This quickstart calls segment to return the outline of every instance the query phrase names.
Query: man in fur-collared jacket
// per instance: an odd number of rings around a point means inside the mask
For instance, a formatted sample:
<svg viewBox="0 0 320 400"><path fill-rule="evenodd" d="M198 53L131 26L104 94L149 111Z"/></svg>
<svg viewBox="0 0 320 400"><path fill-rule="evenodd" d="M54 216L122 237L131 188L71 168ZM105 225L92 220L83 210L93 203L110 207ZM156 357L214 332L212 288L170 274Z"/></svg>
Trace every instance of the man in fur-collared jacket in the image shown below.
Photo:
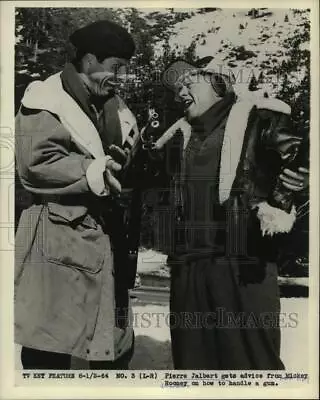
<svg viewBox="0 0 320 400"><path fill-rule="evenodd" d="M157 141L155 148L165 148L168 154L180 152L174 181L175 207L175 230L174 245L169 259L171 266L171 332L174 367L178 369L225 369L229 370L260 369L284 369L280 356L280 334L279 319L280 306L276 265L270 262L270 242L272 237L289 232L294 224L295 212L293 191L303 186L303 174L288 170L298 151L301 139L292 132L290 125L290 107L282 101L250 95L244 98L235 94L231 76L209 65L205 68L198 68L180 59L170 65L163 75L163 82L183 105L185 116L179 120Z"/></svg>
<svg viewBox="0 0 320 400"><path fill-rule="evenodd" d="M15 288L15 341L22 345L21 361L24 369L69 369L72 355L88 360L92 369L127 369L133 348L133 331L128 321L128 290L130 278L127 262L128 253L122 215L123 211L116 199L122 187L115 175L126 161L125 145L130 148L139 134L135 119L120 97L115 95L114 88L117 83L116 77L134 53L135 46L132 37L125 29L109 21L98 21L78 30L71 35L70 40L78 52L74 62L66 65L62 72L51 76L45 81L32 82L26 90L16 120L16 163L21 182L26 190L33 194L33 204L21 214L16 237Z"/></svg>

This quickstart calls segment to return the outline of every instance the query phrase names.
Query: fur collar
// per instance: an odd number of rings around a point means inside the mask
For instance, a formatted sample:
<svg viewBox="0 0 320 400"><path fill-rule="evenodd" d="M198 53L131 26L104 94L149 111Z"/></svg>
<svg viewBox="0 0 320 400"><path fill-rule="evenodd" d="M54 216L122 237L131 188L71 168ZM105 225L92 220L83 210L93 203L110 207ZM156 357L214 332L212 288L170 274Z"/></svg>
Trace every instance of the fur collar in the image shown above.
<svg viewBox="0 0 320 400"><path fill-rule="evenodd" d="M105 155L99 133L94 124L88 116L71 96L63 89L60 72L51 76L44 81L34 81L27 87L22 100L22 104L27 108L45 110L57 115L61 122L71 135L74 141L83 147L95 158L101 157ZM138 135L138 132L136 120L132 113L120 97L118 97L119 106L118 109L118 114L120 121L122 136L122 143L132 138L128 136L131 130L135 131L134 138Z"/></svg>

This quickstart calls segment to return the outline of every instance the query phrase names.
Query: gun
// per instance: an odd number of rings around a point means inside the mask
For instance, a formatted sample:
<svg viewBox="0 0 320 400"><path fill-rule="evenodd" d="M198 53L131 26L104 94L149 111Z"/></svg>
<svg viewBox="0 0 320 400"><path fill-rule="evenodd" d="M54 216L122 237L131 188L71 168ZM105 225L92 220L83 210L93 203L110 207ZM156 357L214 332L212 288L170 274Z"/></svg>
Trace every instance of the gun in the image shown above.
<svg viewBox="0 0 320 400"><path fill-rule="evenodd" d="M129 158L129 162L124 167L120 174L120 181L124 187L136 186L141 183L141 176L148 168L153 158L151 153L155 148L155 143L162 132L162 125L159 114L154 108L149 108L148 113L148 119L132 146L127 140L123 145L123 149L128 152ZM140 177L139 182L136 181L136 177Z"/></svg>
<svg viewBox="0 0 320 400"><path fill-rule="evenodd" d="M138 257L138 251L140 243L140 237L142 213L142 197L145 180L143 177L150 164L150 152L154 147L155 141L161 132L162 127L160 122L159 113L153 108L148 109L148 118L147 122L140 132L136 130L129 133L127 138L122 147L128 154L129 160L117 176L123 188L121 195L113 198L114 204L113 208L115 221L123 221L124 230L124 234L117 232L116 240L118 251L121 255L116 257L119 259L118 264L125 264L125 271L127 287L134 288ZM123 258L126 254L126 260Z"/></svg>

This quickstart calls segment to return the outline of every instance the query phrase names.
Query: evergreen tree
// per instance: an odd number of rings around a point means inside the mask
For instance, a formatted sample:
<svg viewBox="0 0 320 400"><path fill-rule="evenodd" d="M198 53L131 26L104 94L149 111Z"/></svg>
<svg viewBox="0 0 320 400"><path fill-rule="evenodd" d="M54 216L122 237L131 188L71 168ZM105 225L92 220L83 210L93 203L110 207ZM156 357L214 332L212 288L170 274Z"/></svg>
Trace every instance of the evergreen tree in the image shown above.
<svg viewBox="0 0 320 400"><path fill-rule="evenodd" d="M248 88L249 91L256 91L258 88L258 83L257 79L256 79L254 74L253 74L250 81Z"/></svg>

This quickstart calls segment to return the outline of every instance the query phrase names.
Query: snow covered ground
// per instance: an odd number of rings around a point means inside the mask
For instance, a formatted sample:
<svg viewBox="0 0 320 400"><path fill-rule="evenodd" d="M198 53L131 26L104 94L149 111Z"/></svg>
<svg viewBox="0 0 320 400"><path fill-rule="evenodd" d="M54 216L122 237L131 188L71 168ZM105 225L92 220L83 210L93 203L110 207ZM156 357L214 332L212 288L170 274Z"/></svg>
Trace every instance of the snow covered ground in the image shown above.
<svg viewBox="0 0 320 400"><path fill-rule="evenodd" d="M297 324L296 327L287 327L282 329L282 335L281 356L287 370L292 371L308 371L308 332L307 328L308 322L308 300L302 298L296 299L281 299L282 313L286 315L296 315ZM132 360L131 365L131 369L168 369L172 368L172 364L170 346L170 333L168 327L165 323L158 323L156 316L152 321L152 326L148 327L138 326L135 328L136 338L136 351ZM153 313L160 316L168 314L169 310L168 305L138 305L134 307L134 312L141 315L144 313L152 314ZM160 322L164 321L166 317L159 317Z"/></svg>
<svg viewBox="0 0 320 400"><path fill-rule="evenodd" d="M173 369L171 356L170 335L168 319L169 315L169 304L150 304L139 301L133 301L133 312L134 316L133 323L136 338L135 345L135 352L130 367L133 369ZM283 318L281 353L282 359L288 371L308 371L308 298L281 298L281 311ZM162 267L165 266L167 256L154 250L144 250L139 252L138 272L157 275L161 275L161 271L166 272ZM21 368L20 357L20 346L16 345L15 360L17 370ZM77 359L73 364L75 368L86 368L86 362Z"/></svg>
<svg viewBox="0 0 320 400"><path fill-rule="evenodd" d="M136 352L131 363L131 367L135 369L154 368L164 369L171 365L170 340L170 333L164 316L169 313L169 305L144 305L138 304L134 306L134 313L141 317L147 313L150 315L159 315L158 320L156 316L151 319L151 326L142 323L135 326L135 330L137 341ZM304 371L308 369L308 298L281 298L281 311L283 319L283 325L288 325L287 327L283 326L282 331L281 356L288 370ZM165 272L165 269L160 267L165 265L167 256L153 250L146 250L139 253L138 272L154 275L161 275L161 271ZM299 351L294 351L294 349L299 349Z"/></svg>
<svg viewBox="0 0 320 400"><path fill-rule="evenodd" d="M161 265L165 264L167 259L167 255L151 249L147 249L143 250L140 249L138 256L138 268L137 266L138 273L157 273L160 269Z"/></svg>
<svg viewBox="0 0 320 400"><path fill-rule="evenodd" d="M132 369L173 369L172 364L170 342L170 334L167 322L169 310L168 304L164 305L137 304L132 308L135 316L134 324L136 339L135 352L130 367ZM295 327L282 328L282 336L281 355L287 370L297 372L308 371L308 299L302 298L295 298L285 299L281 299L282 313L293 315L297 323ZM21 369L20 356L20 346L16 345L15 358L16 369ZM74 364L74 368L85 368L87 363L77 360Z"/></svg>

